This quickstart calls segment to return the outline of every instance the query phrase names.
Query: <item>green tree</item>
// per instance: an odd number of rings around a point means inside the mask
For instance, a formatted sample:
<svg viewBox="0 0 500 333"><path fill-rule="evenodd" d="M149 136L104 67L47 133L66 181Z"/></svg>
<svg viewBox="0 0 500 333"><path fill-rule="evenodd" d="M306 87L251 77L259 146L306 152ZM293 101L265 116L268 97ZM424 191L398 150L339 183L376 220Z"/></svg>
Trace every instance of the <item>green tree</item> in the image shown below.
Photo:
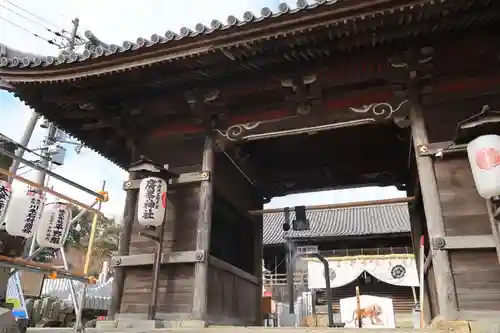
<svg viewBox="0 0 500 333"><path fill-rule="evenodd" d="M112 252L117 250L120 228L115 222L114 218L108 218L103 215L101 215L98 222L93 249L93 255L110 255ZM69 231L67 240L65 246L67 248L72 247L87 250L89 243L92 224L94 214L91 212L87 212ZM79 214L81 210L73 206L72 211L73 217Z"/></svg>
<svg viewBox="0 0 500 333"><path fill-rule="evenodd" d="M92 255L103 256L109 256L112 252L117 250L118 244L119 234L121 230L120 226L116 225L115 220L101 215L99 219L93 249ZM86 252L88 248L93 217L93 212L87 212L70 228L64 249L75 248ZM44 262L50 261L53 256L53 251L49 250L45 250L38 255L38 260ZM75 217L81 212L80 208L73 206L72 209L72 216Z"/></svg>

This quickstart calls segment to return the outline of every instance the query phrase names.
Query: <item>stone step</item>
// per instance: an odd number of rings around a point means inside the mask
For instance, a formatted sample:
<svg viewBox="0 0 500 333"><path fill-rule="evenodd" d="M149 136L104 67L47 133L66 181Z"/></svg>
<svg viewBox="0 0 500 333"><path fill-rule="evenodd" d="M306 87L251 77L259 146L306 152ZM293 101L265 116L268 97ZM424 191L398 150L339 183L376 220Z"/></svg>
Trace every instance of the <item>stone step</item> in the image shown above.
<svg viewBox="0 0 500 333"><path fill-rule="evenodd" d="M318 328L310 327L288 328L244 327L211 327L207 328L164 328L150 329L130 328L126 329L122 328L110 329L105 329L89 328L85 329L85 333L171 333L197 333L201 332L206 333L257 333L261 332L270 333L297 333L308 332L321 333L325 332L332 333L445 333L443 331L432 329L372 329L336 328ZM74 328L29 328L27 333L74 333Z"/></svg>

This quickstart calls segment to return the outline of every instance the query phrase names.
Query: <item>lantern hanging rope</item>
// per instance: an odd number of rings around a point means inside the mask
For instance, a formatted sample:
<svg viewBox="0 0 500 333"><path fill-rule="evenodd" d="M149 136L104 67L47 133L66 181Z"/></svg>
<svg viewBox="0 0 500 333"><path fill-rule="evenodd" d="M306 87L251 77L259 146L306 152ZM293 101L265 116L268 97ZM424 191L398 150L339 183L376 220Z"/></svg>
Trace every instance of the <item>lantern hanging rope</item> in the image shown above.
<svg viewBox="0 0 500 333"><path fill-rule="evenodd" d="M18 175L16 175L7 170L0 168L0 174L2 174L12 178L30 186L34 188L39 189L44 192L49 193L76 206L78 206L93 212L96 213L101 214L100 211L92 207L77 200L71 198L61 193L51 189L47 187L36 183Z"/></svg>

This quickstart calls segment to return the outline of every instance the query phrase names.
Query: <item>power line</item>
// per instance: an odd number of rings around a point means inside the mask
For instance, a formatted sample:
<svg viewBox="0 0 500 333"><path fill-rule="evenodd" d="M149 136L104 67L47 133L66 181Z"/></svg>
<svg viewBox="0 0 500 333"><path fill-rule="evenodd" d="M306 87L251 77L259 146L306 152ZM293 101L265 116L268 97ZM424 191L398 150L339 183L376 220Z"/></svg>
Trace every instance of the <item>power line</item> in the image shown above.
<svg viewBox="0 0 500 333"><path fill-rule="evenodd" d="M28 17L13 10L9 8L4 5L0 4L0 8L1 7L26 20L40 27L57 36L57 37L64 38L65 36L61 33L57 31L54 31L48 28L44 25Z"/></svg>
<svg viewBox="0 0 500 333"><path fill-rule="evenodd" d="M38 38L43 40L52 45L60 47L61 46L54 41L55 40L50 40L33 32L26 28L3 17L0 16L0 20L2 20L30 34Z"/></svg>
<svg viewBox="0 0 500 333"><path fill-rule="evenodd" d="M68 32L56 25L33 13L28 10L23 8L20 6L15 4L9 0L5 0L3 1L18 9L30 15L47 24L61 30L64 33L68 33Z"/></svg>

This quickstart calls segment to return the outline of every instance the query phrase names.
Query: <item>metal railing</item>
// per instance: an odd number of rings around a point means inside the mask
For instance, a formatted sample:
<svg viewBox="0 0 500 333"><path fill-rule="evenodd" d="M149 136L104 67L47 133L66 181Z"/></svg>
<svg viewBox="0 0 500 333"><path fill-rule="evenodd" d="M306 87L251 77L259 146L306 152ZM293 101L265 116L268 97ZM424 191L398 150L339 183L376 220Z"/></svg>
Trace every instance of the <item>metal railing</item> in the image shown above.
<svg viewBox="0 0 500 333"><path fill-rule="evenodd" d="M263 276L263 281L264 287L269 287L283 285L287 285L287 274L269 273L265 273ZM293 281L295 285L308 285L308 272L296 272L293 277Z"/></svg>
<svg viewBox="0 0 500 333"><path fill-rule="evenodd" d="M326 257L341 257L345 256L347 257L351 256L374 255L402 254L412 254L413 252L411 247L406 246L404 247L397 247L375 248L345 249L339 249L323 251L320 251L321 254Z"/></svg>

